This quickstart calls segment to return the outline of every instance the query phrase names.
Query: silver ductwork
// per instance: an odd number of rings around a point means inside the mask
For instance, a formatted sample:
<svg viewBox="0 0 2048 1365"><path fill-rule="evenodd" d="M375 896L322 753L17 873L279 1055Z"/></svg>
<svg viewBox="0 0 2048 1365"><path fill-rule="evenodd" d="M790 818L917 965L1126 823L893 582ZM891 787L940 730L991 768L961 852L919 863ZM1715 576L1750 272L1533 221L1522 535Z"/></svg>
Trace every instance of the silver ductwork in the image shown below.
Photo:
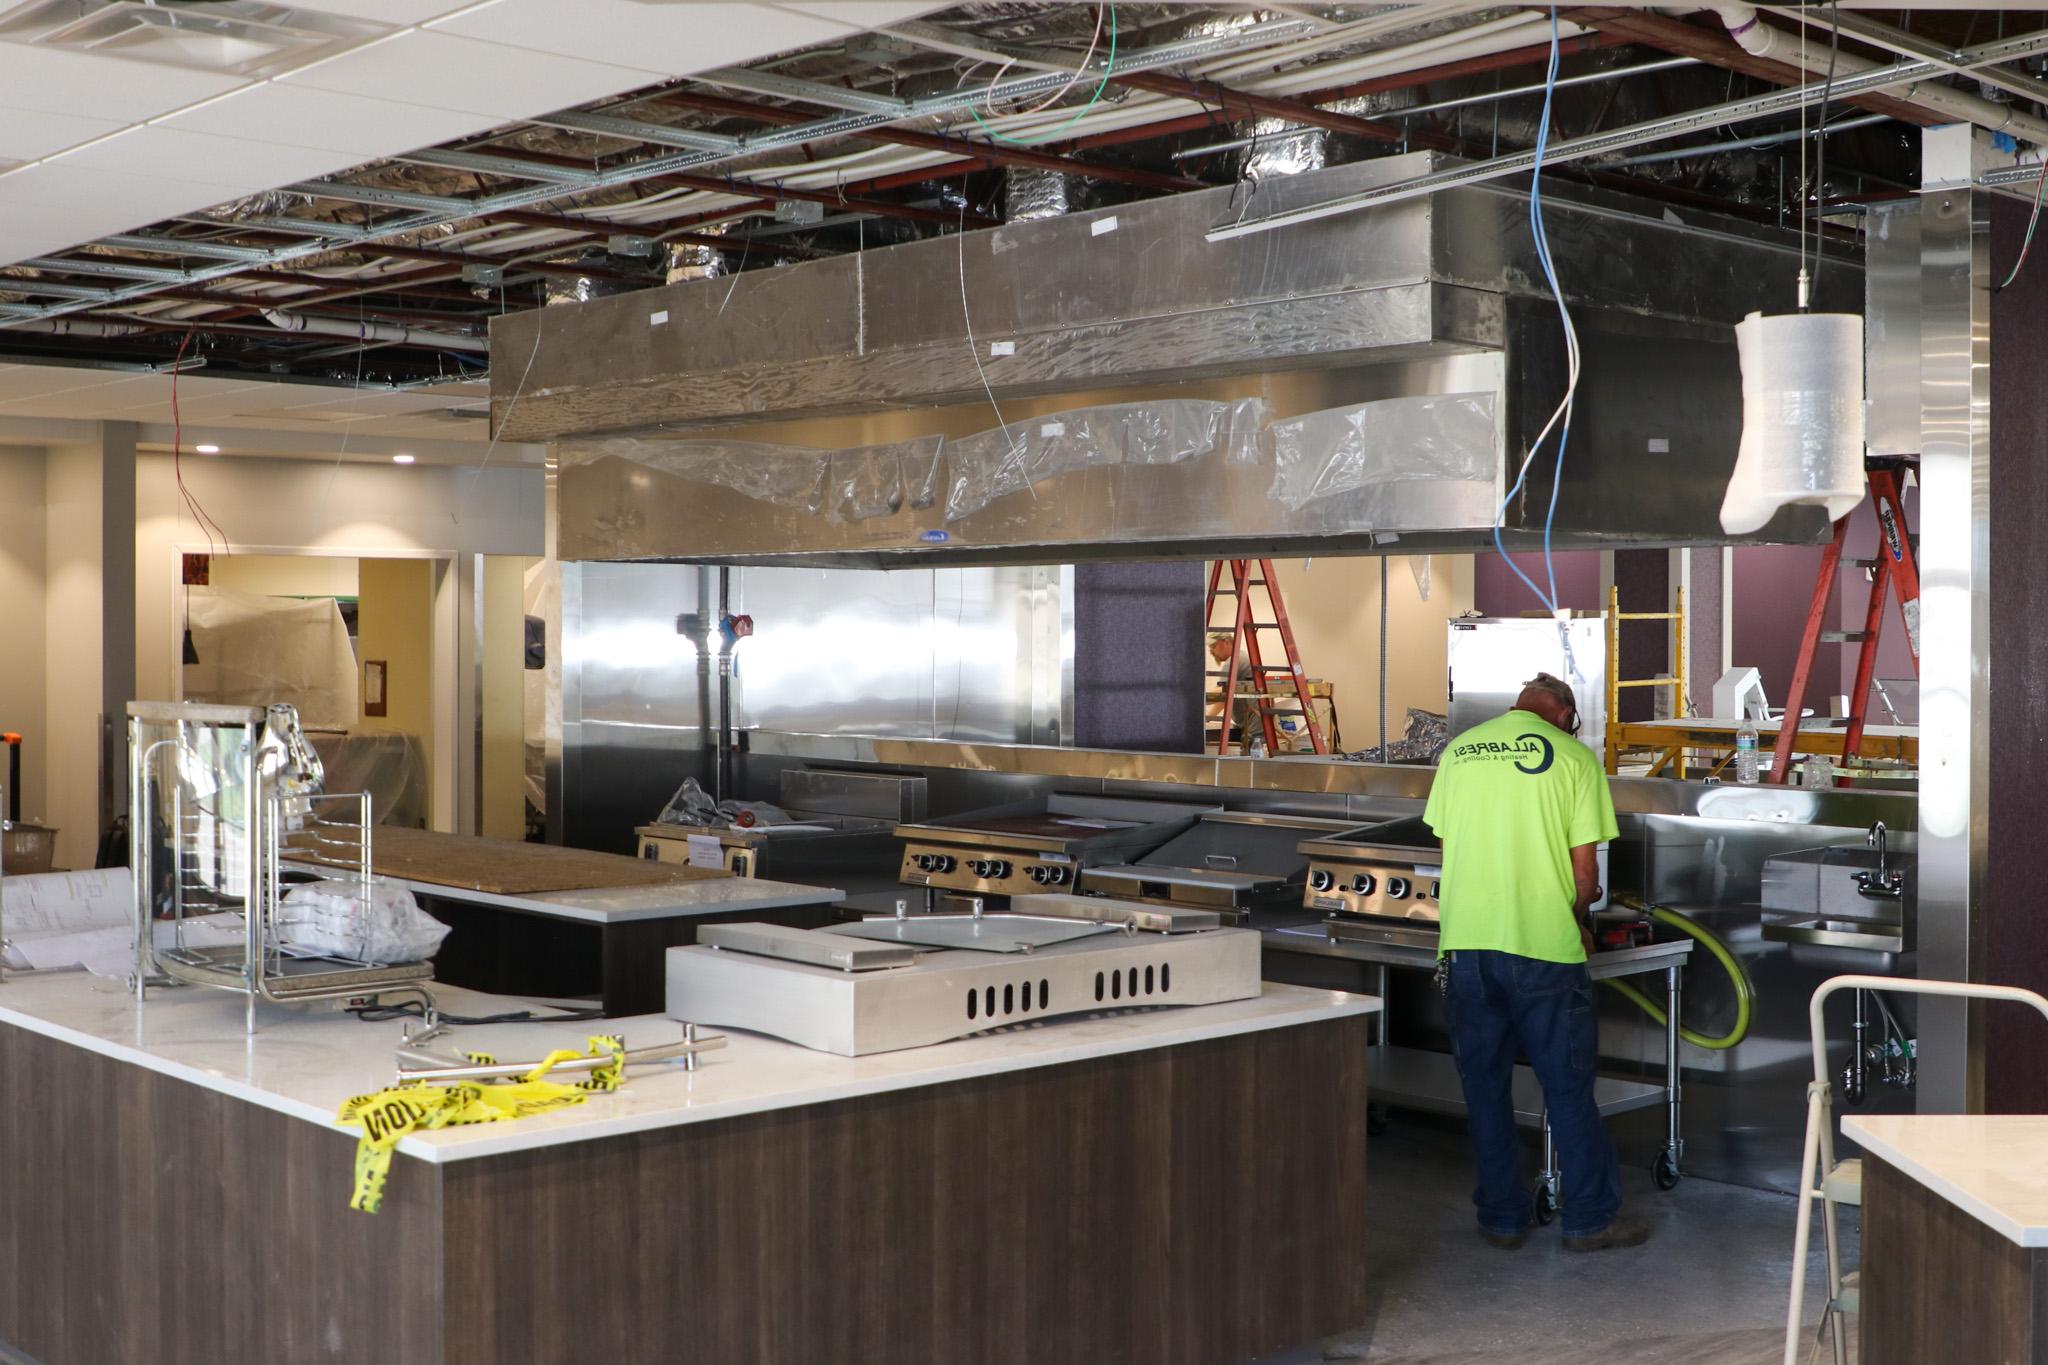
<svg viewBox="0 0 2048 1365"><path fill-rule="evenodd" d="M494 367L493 407L502 439L558 442L563 558L873 565L1046 562L1257 552L1299 554L1468 549L1489 543L1503 491L1562 392L1565 367L1554 304L1542 287L1522 193L1489 183L1244 240L1205 242L1233 191L1196 193L807 264L753 278L721 316L726 289L708 282L493 320L492 344L521 363ZM1580 188L1546 194L1553 249L1585 351L1584 372L1552 530L1559 547L1722 543L1717 511L1739 443L1741 403L1731 326L1750 310L1782 308L1798 265L1795 240L1739 221ZM1261 209L1316 202L1429 171L1438 158L1421 153L1271 179L1260 188ZM801 446L750 438L745 424L908 409L937 457L873 447L862 421L811 422ZM1210 444L1175 442L1171 459L1131 451L1129 431L1189 420L1192 402L1232 411ZM1539 539L1550 505L1552 445L1503 517L1509 544ZM1810 543L1826 533L1820 513L1787 511L1753 539ZM1857 311L1860 274L1844 261L1814 306ZM510 390L528 355L536 358L516 408ZM982 499L950 497L961 485L989 491Z"/></svg>

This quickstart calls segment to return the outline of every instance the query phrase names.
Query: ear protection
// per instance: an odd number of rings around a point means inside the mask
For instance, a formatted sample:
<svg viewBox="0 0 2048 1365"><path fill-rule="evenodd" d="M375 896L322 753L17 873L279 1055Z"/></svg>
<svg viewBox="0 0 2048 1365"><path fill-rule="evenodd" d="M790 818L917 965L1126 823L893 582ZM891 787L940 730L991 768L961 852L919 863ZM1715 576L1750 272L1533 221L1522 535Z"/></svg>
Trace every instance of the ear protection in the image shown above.
<svg viewBox="0 0 2048 1365"><path fill-rule="evenodd" d="M1581 719L1578 711L1574 708L1568 714L1562 727L1566 733L1575 736L1579 734L1581 727Z"/></svg>

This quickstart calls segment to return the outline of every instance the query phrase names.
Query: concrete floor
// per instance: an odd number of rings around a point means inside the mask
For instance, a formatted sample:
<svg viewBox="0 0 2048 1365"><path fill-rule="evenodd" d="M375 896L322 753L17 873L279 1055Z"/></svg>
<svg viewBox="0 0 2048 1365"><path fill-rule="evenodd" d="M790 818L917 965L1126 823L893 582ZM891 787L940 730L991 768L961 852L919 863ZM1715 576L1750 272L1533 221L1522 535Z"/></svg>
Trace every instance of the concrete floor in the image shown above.
<svg viewBox="0 0 2048 1365"><path fill-rule="evenodd" d="M1645 1170L1624 1168L1625 1216L1640 1217L1653 1228L1650 1243L1639 1249L1584 1255L1564 1252L1555 1226L1536 1230L1525 1247L1508 1253L1487 1246L1473 1230L1468 1147L1461 1125L1397 1113L1391 1130L1370 1140L1368 1168L1370 1312L1365 1324L1327 1342L1260 1361L1258 1365L1308 1365L1328 1359L1392 1365L1774 1365L1781 1359L1796 1203L1788 1196L1690 1178L1668 1193L1656 1190ZM1824 1265L1817 1238L1808 1290L1809 1319L1818 1322L1818 1299L1824 1297ZM1844 1256L1851 1269L1856 1263L1856 1215L1844 1214Z"/></svg>

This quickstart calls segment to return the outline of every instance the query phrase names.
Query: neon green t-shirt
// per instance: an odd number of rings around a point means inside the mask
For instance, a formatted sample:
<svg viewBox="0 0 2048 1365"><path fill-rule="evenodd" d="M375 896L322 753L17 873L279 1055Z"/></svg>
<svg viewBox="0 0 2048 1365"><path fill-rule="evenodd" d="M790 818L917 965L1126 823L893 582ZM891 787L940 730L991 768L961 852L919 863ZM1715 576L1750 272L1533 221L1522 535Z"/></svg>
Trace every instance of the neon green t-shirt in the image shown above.
<svg viewBox="0 0 2048 1365"><path fill-rule="evenodd" d="M1577 896L1570 855L1572 847L1612 840L1618 832L1609 786L1598 759L1585 745L1532 713L1514 710L1459 734L1443 752L1423 818L1444 844L1440 951L1495 950L1558 963L1581 963L1586 957L1572 911Z"/></svg>

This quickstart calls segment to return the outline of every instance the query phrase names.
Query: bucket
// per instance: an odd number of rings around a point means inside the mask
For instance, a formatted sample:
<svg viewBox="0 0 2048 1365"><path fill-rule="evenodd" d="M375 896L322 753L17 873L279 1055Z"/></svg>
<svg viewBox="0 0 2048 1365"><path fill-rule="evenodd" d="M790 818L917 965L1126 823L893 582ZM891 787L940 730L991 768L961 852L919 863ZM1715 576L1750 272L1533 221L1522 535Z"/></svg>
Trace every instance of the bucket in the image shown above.
<svg viewBox="0 0 2048 1365"><path fill-rule="evenodd" d="M0 822L0 874L19 875L47 873L52 868L57 830L51 828L23 823Z"/></svg>

